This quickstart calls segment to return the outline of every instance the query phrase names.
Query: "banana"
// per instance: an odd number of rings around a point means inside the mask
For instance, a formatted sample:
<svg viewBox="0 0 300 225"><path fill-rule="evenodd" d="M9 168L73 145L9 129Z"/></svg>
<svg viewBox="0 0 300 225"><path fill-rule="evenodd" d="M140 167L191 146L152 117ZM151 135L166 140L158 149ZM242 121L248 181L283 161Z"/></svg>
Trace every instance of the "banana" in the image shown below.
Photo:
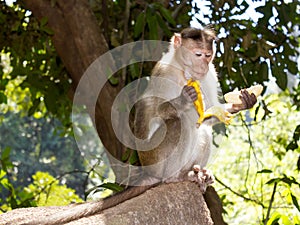
<svg viewBox="0 0 300 225"><path fill-rule="evenodd" d="M231 91L233 92L226 93L224 96L226 102L234 104L242 104L242 102L239 97L240 95L240 91ZM263 86L261 85L255 85L246 89L250 94L254 93L257 98L260 94L261 94L263 90Z"/></svg>
<svg viewBox="0 0 300 225"><path fill-rule="evenodd" d="M189 81L188 79L187 85L190 86L194 87L197 94L197 100L194 101L194 104L195 108L198 113L199 117L197 123L197 127L199 127L204 120L205 119L213 116L217 117L220 121L226 124L229 124L231 120L232 115L229 112L225 111L224 110L224 109L218 106L214 106L204 111L204 104L200 87L200 83L199 81L195 81L191 79Z"/></svg>
<svg viewBox="0 0 300 225"><path fill-rule="evenodd" d="M187 85L190 86L194 87L195 90L197 94L197 100L194 101L194 105L197 112L198 112L199 118L197 122L198 126L203 122L204 118L204 106L203 102L202 95L200 88L200 82L198 81L193 81L191 78L189 81L188 79Z"/></svg>

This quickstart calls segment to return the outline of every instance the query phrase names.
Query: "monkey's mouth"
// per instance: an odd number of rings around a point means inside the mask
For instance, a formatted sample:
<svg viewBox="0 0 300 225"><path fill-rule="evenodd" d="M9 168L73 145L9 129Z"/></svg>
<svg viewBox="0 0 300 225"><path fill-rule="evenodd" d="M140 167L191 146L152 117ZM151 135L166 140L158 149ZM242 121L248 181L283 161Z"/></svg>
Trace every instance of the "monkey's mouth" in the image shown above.
<svg viewBox="0 0 300 225"><path fill-rule="evenodd" d="M201 79L205 77L206 75L206 73L193 71L192 75L193 74L192 76L197 79Z"/></svg>
<svg viewBox="0 0 300 225"><path fill-rule="evenodd" d="M191 78L191 77L195 79L199 80L203 79L206 75L208 71L206 72L201 71L203 70L199 71L191 70L187 70L184 72L188 75L187 77Z"/></svg>

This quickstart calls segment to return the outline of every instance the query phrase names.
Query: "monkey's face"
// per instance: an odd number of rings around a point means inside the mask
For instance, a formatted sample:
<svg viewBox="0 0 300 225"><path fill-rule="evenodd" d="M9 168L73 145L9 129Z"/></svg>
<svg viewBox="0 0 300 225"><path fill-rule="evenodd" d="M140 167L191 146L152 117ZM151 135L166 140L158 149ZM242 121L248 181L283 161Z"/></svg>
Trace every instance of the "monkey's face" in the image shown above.
<svg viewBox="0 0 300 225"><path fill-rule="evenodd" d="M212 60L213 56L213 52L210 45L210 49L204 47L207 47L207 45L193 40L188 40L184 41L181 47L182 56L183 60L184 66L185 71L195 79L197 80L201 80L205 77L208 72L209 68L209 64Z"/></svg>

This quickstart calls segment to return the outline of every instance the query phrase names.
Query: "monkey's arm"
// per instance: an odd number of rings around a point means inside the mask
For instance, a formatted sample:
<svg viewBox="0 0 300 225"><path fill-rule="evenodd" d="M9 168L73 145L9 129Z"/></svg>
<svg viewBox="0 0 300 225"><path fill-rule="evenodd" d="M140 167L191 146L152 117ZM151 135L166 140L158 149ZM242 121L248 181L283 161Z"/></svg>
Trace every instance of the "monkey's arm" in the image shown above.
<svg viewBox="0 0 300 225"><path fill-rule="evenodd" d="M169 101L161 103L158 107L158 112L162 119L166 120L169 119L175 118L180 116L180 114L194 106L193 105L193 103L197 98L197 94L194 90L193 87L188 86L184 86L181 92L180 96Z"/></svg>
<svg viewBox="0 0 300 225"><path fill-rule="evenodd" d="M144 139L149 142L153 139L155 135L159 133L160 130L163 134L165 128L164 123L167 121L171 121L175 123L179 120L182 113L189 109L193 107L193 101L197 98L197 94L192 87L184 86L179 96L175 98L168 101L163 101L159 100L155 101L152 101L150 105L147 105L147 110L143 109L148 112L157 106L157 112L153 114L151 118L149 117L144 121L140 121L140 126L142 122L143 123L142 127L145 127L149 125L149 131ZM151 120L156 117L158 117L161 119L157 120ZM160 134L157 136L161 136L161 132ZM147 113L150 114L152 113Z"/></svg>

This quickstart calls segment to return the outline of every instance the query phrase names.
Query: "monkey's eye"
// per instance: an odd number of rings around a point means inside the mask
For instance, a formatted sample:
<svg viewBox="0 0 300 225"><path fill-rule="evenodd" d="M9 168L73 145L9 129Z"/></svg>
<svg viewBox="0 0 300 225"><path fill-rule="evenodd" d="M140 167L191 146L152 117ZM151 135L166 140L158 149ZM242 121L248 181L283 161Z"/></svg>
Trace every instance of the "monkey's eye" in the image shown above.
<svg viewBox="0 0 300 225"><path fill-rule="evenodd" d="M200 52L196 52L195 55L198 57L204 56L202 55L204 54ZM206 58L209 58L213 55L209 53L205 54L204 55Z"/></svg>

